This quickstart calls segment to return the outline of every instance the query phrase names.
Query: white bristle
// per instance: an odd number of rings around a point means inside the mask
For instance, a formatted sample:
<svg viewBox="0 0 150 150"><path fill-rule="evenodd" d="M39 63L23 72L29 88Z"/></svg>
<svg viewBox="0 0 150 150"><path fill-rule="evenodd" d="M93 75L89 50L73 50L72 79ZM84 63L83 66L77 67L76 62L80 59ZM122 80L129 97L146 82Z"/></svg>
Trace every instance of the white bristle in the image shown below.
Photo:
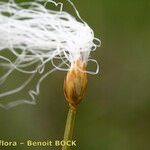
<svg viewBox="0 0 150 150"><path fill-rule="evenodd" d="M31 77L38 72L42 74L44 70L43 67L46 63L51 61L53 65L56 69L52 69L46 74L42 76L38 83L35 91L29 91L29 92L34 104L35 102L34 94L35 95L39 94L39 86L42 80L50 73L57 69L61 70L69 70L70 64L79 58L86 63L91 60L97 63L94 59L89 59L90 52L100 46L100 40L94 37L93 31L81 18L77 10L72 2L68 0L68 5L72 6L76 13L78 18L74 17L64 10L63 9L63 3L59 2L57 3L52 0L37 0L33 2L20 3L18 4L12 0L8 2L0 2L0 52L8 50L17 58L14 62L7 56L0 55L0 60L4 60L6 62L0 64L1 67L5 67L9 70L4 75L0 76L0 85L3 85L11 73L15 70L26 74L30 74ZM0 98L6 96L13 94L22 90L30 80L30 77L28 81L21 85L20 87L4 93L0 93ZM30 103L29 101L24 100L20 101L12 102L6 105L0 104L1 107L11 107L17 105L21 103ZM56 5L54 6L60 5L60 9L59 11L47 9L46 6L51 4ZM61 65L57 66L53 63L54 58L62 60ZM28 67L36 63L40 64L32 70L27 70L27 66ZM69 68L60 68L65 63ZM98 72L98 66L96 72L88 72L93 74ZM95 40L99 42L99 44L94 43Z"/></svg>

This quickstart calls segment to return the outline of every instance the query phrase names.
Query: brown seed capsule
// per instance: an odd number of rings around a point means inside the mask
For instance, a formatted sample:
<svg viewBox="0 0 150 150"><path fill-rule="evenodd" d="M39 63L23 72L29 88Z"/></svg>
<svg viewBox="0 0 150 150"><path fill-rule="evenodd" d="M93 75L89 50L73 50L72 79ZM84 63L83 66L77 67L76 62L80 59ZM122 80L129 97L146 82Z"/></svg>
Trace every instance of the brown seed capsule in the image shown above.
<svg viewBox="0 0 150 150"><path fill-rule="evenodd" d="M84 63L80 60L78 60L73 63L72 64L71 68L68 72L65 78L64 83L64 92L66 99L68 102L71 108L76 109L78 104L80 103L84 95L87 85L87 73L84 71L86 71L86 67L85 63Z"/></svg>

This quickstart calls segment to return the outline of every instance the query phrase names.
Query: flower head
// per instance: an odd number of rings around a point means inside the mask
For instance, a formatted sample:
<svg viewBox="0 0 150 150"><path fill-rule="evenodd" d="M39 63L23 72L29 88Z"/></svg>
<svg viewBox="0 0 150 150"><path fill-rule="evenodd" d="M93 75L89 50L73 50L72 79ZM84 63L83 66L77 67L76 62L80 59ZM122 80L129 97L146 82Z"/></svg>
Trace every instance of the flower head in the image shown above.
<svg viewBox="0 0 150 150"><path fill-rule="evenodd" d="M10 59L8 55L0 55L0 59L4 61L0 66L4 67L8 69L8 71L0 77L0 84L3 85L11 73L16 70L21 73L30 74L29 82L35 73L43 73L45 64L51 61L53 66L57 69L62 70L70 70L71 65L77 60L79 59L86 64L90 60L96 62L95 60L89 58L90 52L100 46L99 44L95 44L94 41L96 40L100 43L99 39L95 38L94 35L93 30L89 27L87 23L83 21L73 3L69 0L67 4L72 6L76 13L78 18L71 15L63 9L63 3L50 0L37 0L34 2L26 2L17 4L12 0L8 2L0 2L0 54L4 51L9 51L13 56L13 60ZM50 73L45 74L40 78L35 90L30 90L29 93L32 99L36 99L33 97L39 93L39 87L41 82L47 75L55 70L54 68L48 72ZM8 91L4 93L0 93L0 98L18 92L24 88L28 82L26 81L18 88ZM46 6L51 4L57 6L59 5L60 7L59 11L53 10L48 9ZM60 65L55 65L54 60L57 59L61 60ZM36 65L31 70L27 69L32 65ZM62 68L62 64L66 64L67 68ZM81 72L86 70L81 70L78 68ZM9 107L13 106L12 103ZM27 102L23 101L22 103ZM17 105L17 103L14 104Z"/></svg>

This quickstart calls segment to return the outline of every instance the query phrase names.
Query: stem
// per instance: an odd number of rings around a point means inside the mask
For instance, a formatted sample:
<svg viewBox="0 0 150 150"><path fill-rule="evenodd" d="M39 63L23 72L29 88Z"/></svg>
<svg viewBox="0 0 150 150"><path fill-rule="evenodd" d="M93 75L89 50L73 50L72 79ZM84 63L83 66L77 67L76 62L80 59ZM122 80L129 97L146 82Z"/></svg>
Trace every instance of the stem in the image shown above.
<svg viewBox="0 0 150 150"><path fill-rule="evenodd" d="M74 126L75 120L76 110L75 110L71 108L70 107L68 113L67 117L65 129L64 136L64 141L71 141L73 137ZM70 150L70 146L64 145L66 146L62 146L62 150Z"/></svg>

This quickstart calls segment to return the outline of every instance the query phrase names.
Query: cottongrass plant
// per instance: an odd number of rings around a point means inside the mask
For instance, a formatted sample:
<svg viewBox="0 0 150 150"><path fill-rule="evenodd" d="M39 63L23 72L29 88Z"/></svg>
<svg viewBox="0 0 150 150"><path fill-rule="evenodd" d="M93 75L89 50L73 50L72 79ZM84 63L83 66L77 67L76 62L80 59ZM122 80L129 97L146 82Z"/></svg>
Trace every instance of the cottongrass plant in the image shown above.
<svg viewBox="0 0 150 150"><path fill-rule="evenodd" d="M92 74L98 74L99 68L96 60L90 58L90 53L96 49L100 44L100 40L94 37L93 31L84 20L80 17L79 13L74 5L71 0L66 0L68 4L72 7L76 15L74 16L67 12L64 8L62 2L58 2L53 0L39 0L24 2L17 3L13 0L9 0L8 2L4 1L0 3L0 61L1 59L0 68L7 68L5 73L0 76L0 83L1 89L11 74L16 71L29 75L29 78L22 84L14 89L0 93L0 100L4 98L5 97L10 96L21 91L27 86L37 73L42 74L44 71L45 66L49 61L54 67L40 77L35 90L29 90L28 92L32 100L28 101L23 99L21 100L13 101L4 104L0 101L0 107L6 108L10 108L23 103L34 104L36 103L35 96L39 94L40 90L40 85L44 78L45 78L54 71L59 70L67 71L68 72L65 78L64 83L64 93L67 101L69 105L69 110L66 125L64 137L64 141L72 140L73 133L73 129L75 118L76 110L78 105L82 99L87 85L87 73ZM89 61L96 63L97 68L95 72L87 71L87 65ZM12 54L15 59L13 61L9 55L3 55L1 54L6 51ZM60 9L58 10L47 9L49 5L54 5L52 6ZM59 60L62 62L60 64L56 65L54 60ZM66 150L71 148L67 146L65 146L61 149ZM30 67L33 68L29 70ZM65 67L63 67L65 63ZM34 66L34 68L30 66Z"/></svg>

